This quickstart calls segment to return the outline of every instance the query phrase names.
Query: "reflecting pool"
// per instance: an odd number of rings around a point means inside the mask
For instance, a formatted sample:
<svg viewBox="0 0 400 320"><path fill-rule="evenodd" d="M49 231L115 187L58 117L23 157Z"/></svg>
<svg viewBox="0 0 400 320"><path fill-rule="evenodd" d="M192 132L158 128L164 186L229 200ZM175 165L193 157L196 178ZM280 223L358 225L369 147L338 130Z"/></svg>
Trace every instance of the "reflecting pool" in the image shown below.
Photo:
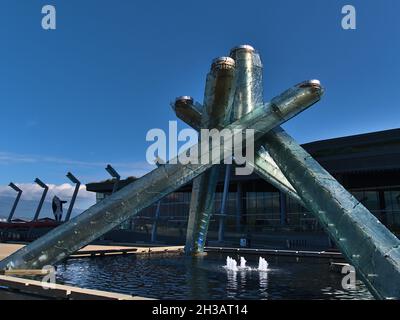
<svg viewBox="0 0 400 320"><path fill-rule="evenodd" d="M356 290L344 290L341 285L343 275L329 270L329 259L264 256L268 263L268 271L258 272L259 256L253 255L244 255L248 267L244 270L232 271L224 267L228 254L209 254L205 256L193 258L172 254L160 255L137 255L111 256L91 259L87 258L69 260L57 266L57 282L92 289L97 289L160 299L373 299L371 295L361 282L357 281ZM230 256L240 263L240 256Z"/></svg>

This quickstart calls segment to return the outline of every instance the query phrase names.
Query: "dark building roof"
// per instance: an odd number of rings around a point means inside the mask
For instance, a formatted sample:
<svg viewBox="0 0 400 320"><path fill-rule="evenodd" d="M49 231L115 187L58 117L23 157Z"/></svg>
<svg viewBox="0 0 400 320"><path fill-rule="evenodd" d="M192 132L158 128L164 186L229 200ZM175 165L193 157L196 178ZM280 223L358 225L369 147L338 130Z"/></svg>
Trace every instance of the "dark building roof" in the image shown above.
<svg viewBox="0 0 400 320"><path fill-rule="evenodd" d="M114 179L109 179L99 182L95 182L86 184L86 187L87 191L96 192L111 192L113 189L114 184L117 180L113 178ZM118 185L118 189L120 189L124 187L138 178L132 176L125 179L119 181Z"/></svg>
<svg viewBox="0 0 400 320"><path fill-rule="evenodd" d="M394 129L382 131L324 140L303 144L302 147L308 152L328 171L333 175L347 188L368 188L386 186L400 185L400 129ZM232 175L231 182L246 181L246 182L253 181L253 187L260 191L269 190L274 190L274 188L262 180L254 173L249 176L238 176ZM113 188L114 180L107 180L102 182L87 184L87 190L95 192L111 192ZM138 178L131 177L125 180L120 181L120 188L136 180ZM191 183L183 187L179 191L191 191ZM223 180L223 174L221 174L219 179Z"/></svg>
<svg viewBox="0 0 400 320"><path fill-rule="evenodd" d="M400 169L400 129L389 130L376 132L332 139L323 140L302 145L313 157L317 159L320 164L331 173L344 172L376 171L396 169Z"/></svg>

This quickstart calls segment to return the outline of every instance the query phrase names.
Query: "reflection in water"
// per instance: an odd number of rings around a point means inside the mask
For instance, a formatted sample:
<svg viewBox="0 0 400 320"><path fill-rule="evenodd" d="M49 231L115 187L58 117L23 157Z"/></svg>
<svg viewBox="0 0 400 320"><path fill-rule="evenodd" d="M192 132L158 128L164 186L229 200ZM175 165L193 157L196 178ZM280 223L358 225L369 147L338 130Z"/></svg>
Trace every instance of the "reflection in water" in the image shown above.
<svg viewBox="0 0 400 320"><path fill-rule="evenodd" d="M321 289L322 294L325 295L325 299L329 299L333 297L337 299L343 300L347 300L360 299L360 291L363 291L362 287L364 287L363 283L357 279L356 284L356 288L354 289L349 289L345 290L341 288L336 288L328 287ZM364 299L368 297L365 295L362 297Z"/></svg>
<svg viewBox="0 0 400 320"><path fill-rule="evenodd" d="M260 288L264 290L265 292L268 288L268 272L259 272L259 282Z"/></svg>
<svg viewBox="0 0 400 320"><path fill-rule="evenodd" d="M243 268L240 272L240 282L241 288L245 288L246 287L247 271L244 269Z"/></svg>
<svg viewBox="0 0 400 320"><path fill-rule="evenodd" d="M236 271L228 270L226 271L227 275L227 283L226 287L227 295L228 298L235 298L238 286L237 281L237 273Z"/></svg>
<svg viewBox="0 0 400 320"><path fill-rule="evenodd" d="M247 262L245 258L244 257L240 257L240 268L244 269L246 268L246 264Z"/></svg>
<svg viewBox="0 0 400 320"><path fill-rule="evenodd" d="M296 258L286 257L268 257L269 267L267 272L256 271L258 256L246 256L245 258L252 269L240 269L236 272L223 268L227 255L210 254L206 256L194 258L170 254L165 255L118 256L89 259L73 259L57 266L57 282L93 289L105 290L161 299L373 299L361 282L357 282L357 290L345 290L341 288L342 274L329 272L329 261L325 259L305 258L299 260L296 264Z"/></svg>
<svg viewBox="0 0 400 320"><path fill-rule="evenodd" d="M184 259L186 267L186 283L190 288L191 297L197 294L203 296L207 296L207 272L202 266L204 262L204 256L198 256L190 258Z"/></svg>

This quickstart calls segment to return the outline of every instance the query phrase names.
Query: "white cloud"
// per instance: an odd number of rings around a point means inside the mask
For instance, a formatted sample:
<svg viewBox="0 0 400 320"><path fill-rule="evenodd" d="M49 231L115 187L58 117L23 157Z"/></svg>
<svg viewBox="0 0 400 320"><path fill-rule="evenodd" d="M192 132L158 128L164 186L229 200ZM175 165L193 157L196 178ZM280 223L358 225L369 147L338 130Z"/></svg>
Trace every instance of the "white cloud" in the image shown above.
<svg viewBox="0 0 400 320"><path fill-rule="evenodd" d="M98 167L104 168L108 163L99 161L82 161L78 160L47 156L29 155L13 153L8 152L0 151L0 164L27 163L44 163L42 162L57 164L72 166L87 167L97 168ZM130 172L134 171L143 172L147 172L152 169L152 165L151 165L144 161L137 162L110 162L116 169L120 168Z"/></svg>
<svg viewBox="0 0 400 320"><path fill-rule="evenodd" d="M48 156L44 156L20 154L0 151L0 165L8 166L12 164L17 166L23 164L33 166L37 166L44 163L48 163L61 166L66 171L75 167L80 167L80 172L89 172L90 176L85 176L79 175L77 176L82 182L74 208L78 211L84 210L95 204L95 193L91 192L87 192L84 184L88 182L83 180L88 180L95 181L110 178L104 169L108 163L106 162L96 162L75 160ZM43 193L43 189L35 183L15 183L23 191L21 199L21 205L19 205L17 210L21 211L20 207L23 207L22 202L26 204L26 210L22 214L31 215ZM114 168L120 173L121 177L134 176L140 177L156 167L143 161L141 162L111 162ZM55 194L63 200L70 201L75 188L73 184L65 183L60 185L52 184L48 184L49 190L46 199L47 212L49 210L49 204ZM4 214L12 204L17 193L6 185L0 185L0 203L4 208L0 207L5 212L0 212L0 214ZM96 169L92 172L86 168ZM33 202L28 206L29 201ZM104 178L94 178L99 176Z"/></svg>
<svg viewBox="0 0 400 320"><path fill-rule="evenodd" d="M74 190L75 186L68 183L66 183L59 185L51 184L47 184L49 188L46 198L47 203L52 200L53 196L57 195L62 200L70 201ZM23 191L21 199L24 200L38 200L42 197L43 189L36 184L32 183L18 183L17 186ZM83 210L86 209L95 203L95 193L86 191L86 187L83 185L81 185L75 205L75 208ZM15 197L16 192L9 187L8 186L0 185L0 197Z"/></svg>

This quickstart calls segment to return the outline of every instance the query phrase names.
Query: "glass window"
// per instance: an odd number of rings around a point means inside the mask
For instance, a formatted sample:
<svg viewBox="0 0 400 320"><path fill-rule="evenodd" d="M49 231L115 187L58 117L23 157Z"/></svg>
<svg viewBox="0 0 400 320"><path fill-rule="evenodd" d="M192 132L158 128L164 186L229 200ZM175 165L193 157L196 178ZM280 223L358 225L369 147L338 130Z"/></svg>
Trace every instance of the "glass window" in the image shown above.
<svg viewBox="0 0 400 320"><path fill-rule="evenodd" d="M385 202L386 218L388 227L392 229L396 229L398 232L400 228L400 191L386 191L384 192Z"/></svg>

